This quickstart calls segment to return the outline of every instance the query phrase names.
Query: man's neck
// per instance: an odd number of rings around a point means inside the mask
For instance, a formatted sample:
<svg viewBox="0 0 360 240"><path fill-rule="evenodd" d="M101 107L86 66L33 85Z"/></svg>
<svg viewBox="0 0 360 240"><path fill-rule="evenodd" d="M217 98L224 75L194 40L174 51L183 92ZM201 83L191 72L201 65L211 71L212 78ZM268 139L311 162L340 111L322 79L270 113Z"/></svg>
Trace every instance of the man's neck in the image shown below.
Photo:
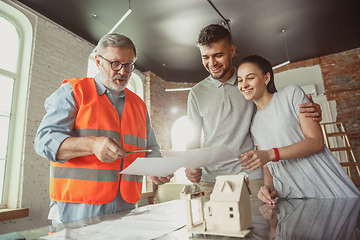
<svg viewBox="0 0 360 240"><path fill-rule="evenodd" d="M233 66L223 77L224 78L218 79L218 80L224 83L228 81L233 75L235 70Z"/></svg>
<svg viewBox="0 0 360 240"><path fill-rule="evenodd" d="M108 91L110 91L113 98L115 100L120 96L121 92L120 90L120 92L108 89L110 90Z"/></svg>

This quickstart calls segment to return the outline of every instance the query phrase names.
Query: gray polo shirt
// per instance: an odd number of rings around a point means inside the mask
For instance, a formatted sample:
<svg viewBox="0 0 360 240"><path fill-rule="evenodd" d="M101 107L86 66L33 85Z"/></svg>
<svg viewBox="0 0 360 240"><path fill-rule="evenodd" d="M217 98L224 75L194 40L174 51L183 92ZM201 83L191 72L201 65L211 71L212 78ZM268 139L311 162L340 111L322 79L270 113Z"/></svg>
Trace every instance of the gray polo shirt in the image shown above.
<svg viewBox="0 0 360 240"><path fill-rule="evenodd" d="M241 154L254 149L254 145L250 133L250 126L252 117L254 113L255 107L254 103L245 99L238 89L238 84L235 70L233 75L225 84L209 76L194 86L190 91L188 99L188 117L190 122L195 125L202 128L204 133L204 140L203 147L210 147L224 144L240 159ZM204 166L201 181L211 182L215 182L215 177L219 175L236 175L243 171L249 175L250 180L255 179L263 178L262 168L252 171L243 169L237 160L220 164Z"/></svg>

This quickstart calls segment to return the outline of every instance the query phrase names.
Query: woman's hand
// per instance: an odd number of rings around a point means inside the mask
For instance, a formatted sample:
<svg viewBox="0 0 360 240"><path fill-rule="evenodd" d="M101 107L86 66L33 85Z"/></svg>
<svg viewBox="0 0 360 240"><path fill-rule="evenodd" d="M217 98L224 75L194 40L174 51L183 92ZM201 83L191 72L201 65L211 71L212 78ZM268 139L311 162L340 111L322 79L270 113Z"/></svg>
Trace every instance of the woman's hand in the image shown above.
<svg viewBox="0 0 360 240"><path fill-rule="evenodd" d="M264 185L266 186L261 187L257 195L259 199L268 204L274 204L276 203L274 199L278 196L278 192L275 189L268 185Z"/></svg>
<svg viewBox="0 0 360 240"><path fill-rule="evenodd" d="M238 162L243 164L240 165L246 169L250 169L251 171L256 169L275 159L275 155L274 150L270 149L268 150L256 150L250 151L241 155L242 158Z"/></svg>
<svg viewBox="0 0 360 240"><path fill-rule="evenodd" d="M275 220L277 220L277 216L280 212L279 208L275 205L263 204L265 205L260 206L259 208L259 212L263 215L264 219L266 219L270 221Z"/></svg>

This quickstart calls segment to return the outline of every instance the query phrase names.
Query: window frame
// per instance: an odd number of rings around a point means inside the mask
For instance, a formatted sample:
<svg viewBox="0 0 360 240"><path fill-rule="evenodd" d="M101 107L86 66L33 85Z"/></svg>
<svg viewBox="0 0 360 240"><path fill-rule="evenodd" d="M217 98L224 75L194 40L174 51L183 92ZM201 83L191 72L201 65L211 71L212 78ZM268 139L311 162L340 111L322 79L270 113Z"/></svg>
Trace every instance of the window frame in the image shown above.
<svg viewBox="0 0 360 240"><path fill-rule="evenodd" d="M33 38L33 27L28 18L21 12L9 4L0 1L0 15L10 21L17 28L19 35L19 44L18 59L16 73L12 73L14 77L13 99L12 106L12 114L10 122L7 156L7 160L5 172L3 201L1 204L3 208L5 207L9 209L17 209L21 208L22 200L21 196L22 188L24 154L25 150L26 134L27 107L29 91L29 82L32 46ZM0 75L6 73L7 77L9 72L1 69Z"/></svg>
<svg viewBox="0 0 360 240"><path fill-rule="evenodd" d="M8 138L5 162L5 169L4 176L0 176L0 177L4 177L3 190L3 200L2 202L0 198L0 209L7 208L8 203L5 201L8 191L8 181L7 179L9 178L8 169L11 169L11 161L9 160L11 156L11 151L10 153L11 146L13 118L16 119L13 117L14 109L14 101L16 101L16 96L14 96L16 85L17 80L18 82L19 76L19 64L20 58L19 60L21 48L21 39L20 32L18 28L12 19L4 14L0 11L0 16L8 21L15 27L18 32L18 53L15 72L13 72L3 69L0 68L0 75L14 80L11 106L11 112L9 120L10 122L8 134Z"/></svg>

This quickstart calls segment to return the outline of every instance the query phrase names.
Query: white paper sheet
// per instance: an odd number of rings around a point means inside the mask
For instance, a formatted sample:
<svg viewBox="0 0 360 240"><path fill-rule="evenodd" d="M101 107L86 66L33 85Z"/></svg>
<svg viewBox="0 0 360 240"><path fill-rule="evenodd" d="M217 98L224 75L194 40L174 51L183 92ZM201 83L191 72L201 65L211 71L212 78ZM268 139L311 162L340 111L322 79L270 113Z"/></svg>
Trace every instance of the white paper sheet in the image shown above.
<svg viewBox="0 0 360 240"><path fill-rule="evenodd" d="M41 239L56 240L77 240L82 239L101 240L105 239L134 240L146 240L155 239L172 232L186 225L186 208L185 201L179 200L158 204L145 206L148 209L139 214L127 216L120 219L106 221L96 224L76 229L66 229L50 235L41 237Z"/></svg>
<svg viewBox="0 0 360 240"><path fill-rule="evenodd" d="M199 149L195 149L186 151L174 151L162 150L163 158L137 158L134 162L120 173L127 174L137 175L156 176L160 176L165 177L182 167L194 169L208 165L217 163L233 161L238 159L224 144L219 146L211 147Z"/></svg>
<svg viewBox="0 0 360 240"><path fill-rule="evenodd" d="M173 173L181 167L182 167L183 163L183 159L179 157L178 158L174 157L175 158L138 158L130 165L127 168L120 172L122 174L140 175L151 176L160 176L165 177Z"/></svg>
<svg viewBox="0 0 360 240"><path fill-rule="evenodd" d="M116 220L101 222L101 223L77 229L65 229L52 235L41 237L44 239L52 240L75 239L73 240L82 239L122 239L126 240L133 239L140 240L144 239L148 240L157 238L171 232L184 226L184 223L170 219L168 217L155 214L145 214L143 215L131 216Z"/></svg>

